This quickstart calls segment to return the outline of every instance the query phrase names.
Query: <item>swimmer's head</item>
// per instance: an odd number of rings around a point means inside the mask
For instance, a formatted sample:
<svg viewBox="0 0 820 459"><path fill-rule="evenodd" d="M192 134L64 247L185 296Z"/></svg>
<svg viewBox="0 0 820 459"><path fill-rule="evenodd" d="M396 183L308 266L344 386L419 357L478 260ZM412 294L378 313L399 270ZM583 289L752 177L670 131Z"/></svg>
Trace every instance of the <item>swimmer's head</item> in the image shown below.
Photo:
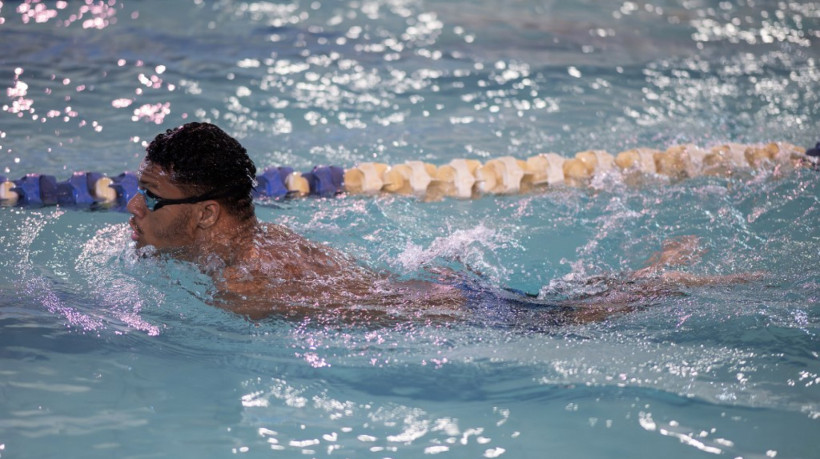
<svg viewBox="0 0 820 459"><path fill-rule="evenodd" d="M810 149L806 151L806 155L808 156L817 158L820 157L820 142L818 142L815 147Z"/></svg>
<svg viewBox="0 0 820 459"><path fill-rule="evenodd" d="M807 160L803 163L814 170L820 170L820 142L818 142L814 148L808 149L805 153Z"/></svg>
<svg viewBox="0 0 820 459"><path fill-rule="evenodd" d="M218 200L228 213L242 220L250 218L254 215L254 207L251 193L255 183L256 167L240 143L213 124L192 122L157 135L147 148L146 161L159 166L170 174L172 182L182 188L188 188L194 194L215 194L219 196Z"/></svg>

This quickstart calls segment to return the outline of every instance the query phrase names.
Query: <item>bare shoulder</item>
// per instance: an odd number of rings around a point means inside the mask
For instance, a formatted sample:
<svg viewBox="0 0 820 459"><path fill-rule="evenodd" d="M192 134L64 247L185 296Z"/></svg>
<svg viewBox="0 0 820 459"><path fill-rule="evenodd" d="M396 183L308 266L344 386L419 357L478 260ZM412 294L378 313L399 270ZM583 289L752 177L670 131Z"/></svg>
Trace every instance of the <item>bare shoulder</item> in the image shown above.
<svg viewBox="0 0 820 459"><path fill-rule="evenodd" d="M248 252L251 257L244 262L253 263L265 262L278 269L287 269L291 276L303 275L308 276L316 275L331 278L352 270L361 271L361 267L351 258L328 245L310 240L281 225L269 223L259 225L252 249Z"/></svg>
<svg viewBox="0 0 820 459"><path fill-rule="evenodd" d="M216 281L220 306L250 317L261 317L272 314L305 316L324 311L360 313L364 309L371 314L383 314L390 311L420 312L426 314L437 314L458 309L464 300L454 287L422 281L416 282L396 281L392 276L374 271L327 245L309 240L280 225L266 224L259 226L254 237L233 264L226 266Z"/></svg>
<svg viewBox="0 0 820 459"><path fill-rule="evenodd" d="M378 275L327 245L311 241L283 226L274 224L260 224L251 240L244 244L234 263L225 267L217 280L217 288L223 296L238 299L263 299L267 302L279 302L287 304L310 303L326 303L336 299L341 293L360 294L370 286Z"/></svg>
<svg viewBox="0 0 820 459"><path fill-rule="evenodd" d="M297 281L322 276L338 274L344 264L353 264L331 248L309 240L281 225L267 223L258 225L251 240L242 246L233 263L226 267L224 276L227 281L237 282L242 281L263 280L266 285L280 281Z"/></svg>

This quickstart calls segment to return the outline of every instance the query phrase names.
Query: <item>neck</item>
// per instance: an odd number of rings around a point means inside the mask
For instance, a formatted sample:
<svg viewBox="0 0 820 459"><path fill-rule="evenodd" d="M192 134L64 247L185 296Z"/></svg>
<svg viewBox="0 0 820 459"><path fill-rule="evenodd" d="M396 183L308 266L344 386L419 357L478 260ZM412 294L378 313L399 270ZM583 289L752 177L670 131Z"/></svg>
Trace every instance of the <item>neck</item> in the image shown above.
<svg viewBox="0 0 820 459"><path fill-rule="evenodd" d="M211 228L201 230L196 239L196 262L204 267L213 266L214 261L225 267L234 265L241 260L253 244L253 240L258 224L255 216L245 220L239 220L232 218L224 218Z"/></svg>

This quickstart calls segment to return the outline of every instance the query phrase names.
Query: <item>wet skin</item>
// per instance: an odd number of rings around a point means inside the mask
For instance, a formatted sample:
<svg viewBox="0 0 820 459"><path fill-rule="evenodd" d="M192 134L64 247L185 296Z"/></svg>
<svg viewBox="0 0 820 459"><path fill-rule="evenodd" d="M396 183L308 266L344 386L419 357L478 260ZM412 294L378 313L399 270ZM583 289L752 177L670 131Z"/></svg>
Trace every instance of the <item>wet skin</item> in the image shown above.
<svg viewBox="0 0 820 459"><path fill-rule="evenodd" d="M137 194L128 202L127 209L133 216L128 220L132 230L131 238L136 242L137 249L150 245L161 251L188 251L195 240L195 229L192 225L191 212L189 205L175 205L165 206L155 211L148 209L142 196ZM140 168L138 186L164 198L178 199L191 195L178 186L172 183L168 173L158 166L145 161Z"/></svg>
<svg viewBox="0 0 820 459"><path fill-rule="evenodd" d="M354 321L386 322L399 315L420 318L460 317L467 313L463 292L454 286L461 278L458 273L442 270L431 272L432 281L398 282L390 275L373 272L328 246L310 241L280 225L258 222L255 216L242 220L230 214L215 200L164 206L153 211L148 209L142 194L137 194L126 206L132 216L129 221L137 250L152 245L157 252L195 263L213 278L216 289L215 305L254 319L275 315L302 319L328 314ZM651 259L648 266L618 280L607 276L607 290L600 294L555 302L547 313L561 315L560 322L585 322L602 320L615 313L628 311L647 304L659 296L681 294L680 287L746 282L760 275L698 276L665 269L694 262L703 254L695 237L682 237L665 243L662 250ZM181 199L199 195L197 191L175 184L172 172L146 161L140 168L139 187L165 199Z"/></svg>
<svg viewBox="0 0 820 459"><path fill-rule="evenodd" d="M160 253L196 263L213 278L218 291L216 304L252 318L260 318L271 314L300 315L325 310L349 309L349 305L356 305L366 309L373 307L424 315L457 310L465 302L458 290L447 285L422 281L410 282L397 282L388 275L379 274L365 268L330 247L312 242L280 225L258 222L255 216L243 222L224 211L219 203L212 200L189 204L167 205L153 211L149 210L142 195L137 193L126 206L132 216L129 221L137 250L152 245ZM143 162L139 175L139 186L161 198L180 199L194 196L198 193L175 184L171 173L150 162Z"/></svg>

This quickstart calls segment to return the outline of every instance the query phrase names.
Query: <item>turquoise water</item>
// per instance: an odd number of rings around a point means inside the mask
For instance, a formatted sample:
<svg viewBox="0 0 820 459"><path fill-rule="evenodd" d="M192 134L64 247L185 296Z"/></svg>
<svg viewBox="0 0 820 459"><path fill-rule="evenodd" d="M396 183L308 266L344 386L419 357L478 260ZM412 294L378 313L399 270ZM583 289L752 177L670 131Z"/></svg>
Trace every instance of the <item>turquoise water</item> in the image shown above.
<svg viewBox="0 0 820 459"><path fill-rule="evenodd" d="M702 177L673 184L659 177L635 187L616 176L599 177L589 188L561 188L535 194L428 203L397 196L310 199L258 204L260 218L285 224L303 235L345 251L367 266L413 278L439 265L480 271L495 285L548 294L580 294L591 276L635 270L667 239L694 233L708 252L686 271L705 275L763 271L763 278L747 284L687 289L684 296L662 298L638 311L590 325L559 327L527 322L405 323L382 327L330 322L249 321L209 306L210 282L190 265L135 257L123 213L0 207L0 457L508 457L677 457L817 458L820 415L819 275L820 207L816 171L758 171L729 178ZM0 78L7 89L0 107L0 174L15 178L34 171L66 178L74 170L92 170L113 174L137 168L146 142L162 130L195 119L215 122L242 140L259 166L288 165L303 171L323 162L348 167L366 159L393 164L417 158L440 165L460 156L479 159L553 151L568 157L592 147L616 152L637 146L661 148L688 141L701 145L787 141L808 148L818 139L818 7L812 2L566 2L362 1L343 2L3 2L0 8Z"/></svg>

